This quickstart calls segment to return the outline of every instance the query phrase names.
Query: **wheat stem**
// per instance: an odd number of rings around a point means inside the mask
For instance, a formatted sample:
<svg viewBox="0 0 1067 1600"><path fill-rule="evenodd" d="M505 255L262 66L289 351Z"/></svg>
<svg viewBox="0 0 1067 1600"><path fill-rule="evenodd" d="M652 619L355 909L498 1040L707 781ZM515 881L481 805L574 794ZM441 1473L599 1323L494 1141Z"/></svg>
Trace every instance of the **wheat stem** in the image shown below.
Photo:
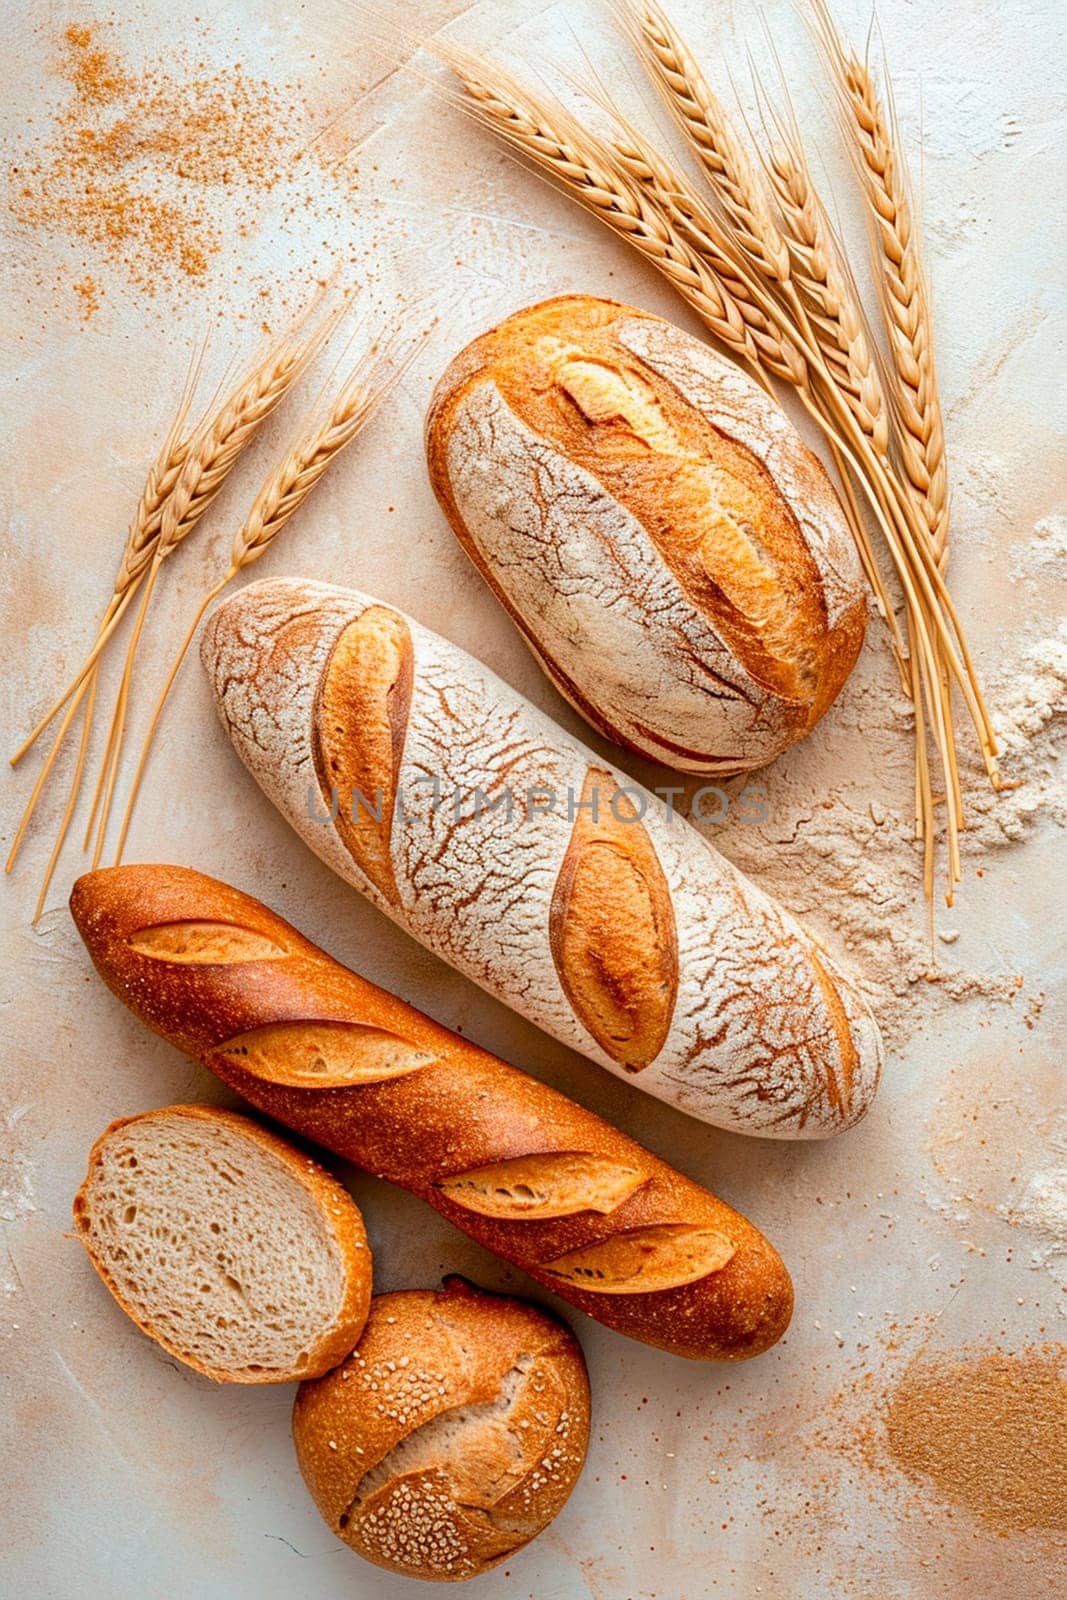
<svg viewBox="0 0 1067 1600"><path fill-rule="evenodd" d="M133 671L147 606L163 562L192 531L220 491L233 466L268 416L275 410L334 329L347 306L343 306L304 332L309 311L268 348L241 378L216 413L206 418L194 433L179 472L161 510L158 535L150 555L141 609L128 645L119 692L90 824L91 829L98 799L102 799L93 863L94 869L102 854L120 759Z"/></svg>
<svg viewBox="0 0 1067 1600"><path fill-rule="evenodd" d="M222 592L237 570L231 566L217 584L205 595L196 612L166 678L152 714L133 779L119 834L114 864L120 863L142 778L150 745L153 738L165 704L198 627L209 605Z"/></svg>
<svg viewBox="0 0 1067 1600"><path fill-rule="evenodd" d="M31 922L36 925L42 913L50 884L63 847L76 806L89 743L97 688L97 675L94 671L88 679L87 688L88 699L83 720L83 729L66 805L57 834L42 881Z"/></svg>
<svg viewBox="0 0 1067 1600"><path fill-rule="evenodd" d="M5 863L5 873L10 873L14 866L25 834L37 803L58 756L66 733L87 690L87 685L83 683L78 689L63 718L47 757L38 776L22 816Z"/></svg>
<svg viewBox="0 0 1067 1600"><path fill-rule="evenodd" d="M200 603L156 701L132 781L116 848L115 863L120 862L155 732L174 683L206 608L238 573L261 557L315 488L331 464L366 425L415 357L415 344L392 371L375 383L372 373L383 357L375 349L357 364L328 407L316 408L282 459L262 485L244 522L233 536L229 568Z"/></svg>

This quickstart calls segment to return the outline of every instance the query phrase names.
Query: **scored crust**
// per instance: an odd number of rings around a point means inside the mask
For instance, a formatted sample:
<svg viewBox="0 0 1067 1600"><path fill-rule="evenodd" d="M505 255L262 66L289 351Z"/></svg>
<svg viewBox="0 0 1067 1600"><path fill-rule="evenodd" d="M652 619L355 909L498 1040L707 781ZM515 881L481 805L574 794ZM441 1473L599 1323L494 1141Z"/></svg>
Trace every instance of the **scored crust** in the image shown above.
<svg viewBox="0 0 1067 1600"><path fill-rule="evenodd" d="M633 803L606 769L588 768L571 838L557 876L548 917L549 942L559 979L578 1017L605 1052L629 1072L639 1072L658 1057L669 1031L678 989L677 931L670 890L655 851Z"/></svg>
<svg viewBox="0 0 1067 1600"><path fill-rule="evenodd" d="M195 1057L259 1110L381 1177L407 1188L484 1245L608 1327L692 1359L741 1360L765 1351L785 1330L792 1310L792 1287L781 1258L750 1221L597 1116L439 1025L333 960L260 902L190 868L132 865L91 872L76 883L70 909L103 981L147 1024ZM144 926L208 918L242 928L286 948L286 960L169 965L136 949ZM233 1051L233 1041L279 1021L317 1042L324 1019L371 1034L371 1059L362 1071L350 1055L325 1061L322 1072L310 1072L304 1047L293 1048L296 1071L279 1071L275 1059ZM619 1232L630 1237L623 1259L599 1258L597 1283L551 1270L573 1252L599 1251ZM731 1251L693 1257L694 1227L727 1243ZM389 1072L388 1037L404 1063L418 1050L425 1064L399 1074Z"/></svg>
<svg viewBox="0 0 1067 1600"><path fill-rule="evenodd" d="M405 619L386 606L370 606L339 635L322 677L314 724L316 769L324 792L332 798L338 832L358 865L389 900L397 900L397 889L389 848L403 746L411 704L413 669L412 641Z"/></svg>
<svg viewBox="0 0 1067 1600"><path fill-rule="evenodd" d="M583 1466L589 1430L589 1382L579 1344L565 1324L528 1302L482 1293L458 1277L449 1277L440 1291L406 1291L374 1297L363 1338L342 1366L322 1379L301 1385L293 1410L293 1435L300 1469L323 1518L338 1537L375 1564L410 1577L457 1582L490 1569L539 1534L562 1508Z"/></svg>
<svg viewBox="0 0 1067 1600"><path fill-rule="evenodd" d="M360 1212L345 1189L316 1162L246 1116L198 1104L166 1107L114 1121L95 1142L89 1156L87 1173L73 1203L73 1219L78 1238L113 1297L139 1329L192 1369L219 1382L276 1383L316 1376L332 1368L352 1346L365 1324L371 1296L372 1260ZM95 1215L96 1186L111 1152L134 1129L138 1134L182 1122L198 1125L209 1135L225 1137L231 1164L234 1140L275 1164L285 1182L295 1185L311 1202L319 1225L329 1237L329 1248L342 1291L339 1303L321 1309L320 1329L298 1365L271 1368L252 1358L262 1352L249 1349L246 1362L217 1366L165 1332L149 1312L147 1301L166 1299L166 1285L145 1284L144 1273L154 1267L147 1248L134 1257L97 1231L108 1223ZM213 1277L217 1271L210 1251L220 1239L196 1241L196 1219L176 1215L168 1220L177 1240L193 1229L192 1255L200 1255ZM218 1290L195 1313L205 1319L221 1314ZM131 1208L135 1210L136 1192L130 1192ZM136 1156L126 1158L135 1166Z"/></svg>
<svg viewBox="0 0 1067 1600"><path fill-rule="evenodd" d="M743 1132L780 1137L825 1137L859 1121L873 1098L882 1062L877 1027L860 990L784 909L737 873L697 830L581 744L463 651L406 617L416 661L398 785L404 801L389 840L398 901L382 895L327 818L309 815L319 685L339 636L377 600L318 584L276 579L244 589L213 615L202 648L224 722L242 759L311 848L430 949L563 1042L620 1074L637 1064L642 1088L699 1117ZM588 814L574 812L591 768L607 771L641 814L618 829L646 836L659 871L641 871L639 857L594 843L593 855L627 891L626 905L649 938L632 939L625 915L592 939L581 924L601 918L596 882L580 896L584 913L568 890L568 872ZM654 890L663 874L678 947L676 989L671 1000L670 923ZM522 798L548 786L559 803L536 810ZM574 962L558 963L562 932L569 931ZM301 617L298 648L290 619ZM633 1062L619 1060L636 1040Z"/></svg>
<svg viewBox="0 0 1067 1600"><path fill-rule="evenodd" d="M861 568L829 478L780 410L747 375L671 324L629 307L587 296L566 296L520 311L469 345L442 375L426 420L427 455L432 486L468 556L519 625L549 677L599 731L646 756L689 771L735 772L761 765L813 727L847 678L862 644L867 606Z"/></svg>

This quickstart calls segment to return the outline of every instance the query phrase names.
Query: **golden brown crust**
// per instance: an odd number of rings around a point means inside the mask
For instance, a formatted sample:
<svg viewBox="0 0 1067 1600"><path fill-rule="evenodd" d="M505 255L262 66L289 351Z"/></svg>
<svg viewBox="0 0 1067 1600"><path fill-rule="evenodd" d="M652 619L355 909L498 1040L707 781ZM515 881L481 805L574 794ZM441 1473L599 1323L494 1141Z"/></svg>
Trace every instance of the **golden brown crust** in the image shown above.
<svg viewBox="0 0 1067 1600"><path fill-rule="evenodd" d="M610 1057L635 1073L657 1058L669 1031L678 989L677 933L671 893L659 861L632 801L617 787L610 772L588 768L573 832L554 887L549 914L549 943L557 974L578 1018Z"/></svg>
<svg viewBox="0 0 1067 1600"><path fill-rule="evenodd" d="M807 732L832 702L855 663L865 633L865 595L853 551L848 600L830 612L826 578L817 555L819 539L844 528L839 505L820 462L790 430L787 483L721 415L714 420L681 392L665 367L634 349L625 334L635 326L654 326L683 349L693 341L660 319L613 301L578 295L552 299L516 313L466 347L447 369L434 392L425 427L430 480L460 544L522 630L552 680L598 730L647 756L694 771L730 771L757 765ZM601 567L590 563L590 541L560 532L559 504L584 497L642 529L647 547L624 554L616 538ZM661 721L650 727L610 657L624 639L622 612L644 616L649 679L662 674ZM532 604L530 595L572 588L581 572L586 596L604 601L599 623L574 632L574 608ZM682 610L651 602L649 586L661 561L674 579L676 598L706 630L703 647L681 633ZM685 683L704 688L706 723L699 729L684 708L693 704L687 689L675 714L664 708L673 688ZM728 371L751 392L747 402L756 431L765 422L763 393L733 369ZM532 532L516 532L515 498L528 498ZM508 474L506 493L491 483L493 465ZM522 590L519 577L526 566L540 580ZM715 702L738 709L740 717L720 718ZM775 732L769 748L766 708L772 704ZM501 406L514 433L501 428Z"/></svg>
<svg viewBox="0 0 1067 1600"><path fill-rule="evenodd" d="M314 723L316 768L324 793L336 792L336 828L357 864L389 900L398 896L389 848L399 771L411 702L414 663L412 642L406 621L388 607L377 605L368 608L340 634L323 674Z"/></svg>
<svg viewBox="0 0 1067 1600"><path fill-rule="evenodd" d="M562 1508L582 1468L589 1432L589 1386L580 1345L563 1323L526 1301L485 1294L454 1276L438 1292L418 1290L375 1296L361 1342L337 1370L299 1388L293 1414L293 1437L300 1469L322 1517L334 1533L370 1562L410 1577L455 1582L487 1570L534 1538Z"/></svg>
<svg viewBox="0 0 1067 1600"><path fill-rule="evenodd" d="M89 874L75 884L70 909L103 981L147 1024L201 1061L260 1110L370 1171L418 1194L456 1225L596 1319L634 1338L695 1359L740 1359L763 1352L783 1334L793 1308L790 1279L777 1253L748 1220L586 1110L466 1041L341 966L256 900L188 868L126 865ZM262 1076L226 1048L238 1035L280 1023L358 1023L395 1036L402 1050L425 1052L428 1064L398 1076L356 1074L347 1066L310 1084ZM713 1231L733 1248L728 1260L698 1279L659 1290L610 1293L553 1275L552 1264L572 1251L589 1249L625 1231L681 1224ZM573 1186L566 1205L551 1215L490 1215L474 1210L458 1178L516 1158L563 1153L569 1157L557 1174L561 1193L580 1179L570 1158L577 1154L596 1158L587 1173L589 1208L576 1210ZM143 925L193 918L228 921L284 945L288 959L195 965L146 959L132 944ZM617 1203L604 1210L604 1163L640 1177L618 1185Z"/></svg>
<svg viewBox="0 0 1067 1600"><path fill-rule="evenodd" d="M163 1107L113 1121L95 1142L89 1154L86 1176L76 1195L72 1207L75 1231L97 1272L120 1307L142 1332L186 1365L216 1381L254 1384L288 1382L330 1371L352 1347L364 1328L371 1302L372 1258L361 1214L348 1192L318 1163L248 1117L222 1109L195 1104ZM289 1175L315 1202L342 1258L345 1283L344 1301L334 1320L313 1349L307 1363L298 1370L266 1373L251 1366L245 1369L212 1369L186 1350L180 1349L141 1317L120 1290L110 1270L95 1249L89 1215L88 1187L108 1142L123 1128L177 1115L214 1128L224 1127L278 1159Z"/></svg>

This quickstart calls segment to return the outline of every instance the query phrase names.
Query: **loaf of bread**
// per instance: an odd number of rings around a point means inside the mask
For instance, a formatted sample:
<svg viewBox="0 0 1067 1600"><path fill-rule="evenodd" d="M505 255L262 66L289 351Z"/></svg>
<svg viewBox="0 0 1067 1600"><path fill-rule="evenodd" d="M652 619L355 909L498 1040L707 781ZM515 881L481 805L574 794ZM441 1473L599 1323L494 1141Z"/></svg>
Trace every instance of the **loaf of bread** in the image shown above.
<svg viewBox="0 0 1067 1600"><path fill-rule="evenodd" d="M838 694L859 654L865 632L865 583L853 540L827 475L774 400L743 370L669 322L613 301L569 295L518 312L465 348L444 372L428 412L426 440L430 480L465 551L518 625L552 682L599 732L644 756L693 773L730 773L762 766L809 731Z"/></svg>
<svg viewBox="0 0 1067 1600"><path fill-rule="evenodd" d="M371 1258L360 1213L344 1188L308 1157L246 1117L202 1106L179 1104L113 1122L92 1147L86 1176L72 1206L76 1233L109 1291L138 1327L185 1364L220 1382L274 1383L319 1376L332 1368L352 1347L364 1327L371 1299Z"/></svg>
<svg viewBox="0 0 1067 1600"><path fill-rule="evenodd" d="M773 1345L788 1324L793 1299L789 1277L776 1252L751 1223L590 1112L454 1034L332 960L259 901L187 868L131 865L97 871L78 879L70 899L73 917L102 979L146 1024L203 1063L258 1109L368 1170L419 1195L454 1224L583 1311L624 1334L695 1359L741 1359Z"/></svg>
<svg viewBox="0 0 1067 1600"><path fill-rule="evenodd" d="M589 1385L580 1345L563 1323L527 1302L482 1293L453 1276L437 1291L409 1291L376 1296L361 1342L339 1369L301 1386L293 1410L293 1437L301 1472L327 1525L344 1542L374 1564L410 1578L457 1582L486 1572L536 1537L560 1511L582 1470L589 1431Z"/></svg>
<svg viewBox="0 0 1067 1600"><path fill-rule="evenodd" d="M851 1125L865 1113L879 1079L879 1035L866 1003L825 952L776 904L738 874L685 820L560 729L477 661L384 603L321 584L279 580L250 585L213 614L202 650L223 721L239 754L272 801L322 859L437 954L565 1043L690 1114L735 1131L787 1138L827 1136Z"/></svg>

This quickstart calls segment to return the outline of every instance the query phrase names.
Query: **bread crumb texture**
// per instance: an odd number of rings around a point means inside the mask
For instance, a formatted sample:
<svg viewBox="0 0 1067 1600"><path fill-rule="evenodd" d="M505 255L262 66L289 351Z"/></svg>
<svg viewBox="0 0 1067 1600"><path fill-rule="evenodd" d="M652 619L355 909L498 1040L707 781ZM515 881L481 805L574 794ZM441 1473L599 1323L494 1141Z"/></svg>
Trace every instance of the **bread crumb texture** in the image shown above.
<svg viewBox="0 0 1067 1600"><path fill-rule="evenodd" d="M142 1328L181 1359L218 1378L270 1381L272 1373L286 1379L313 1370L315 1352L344 1312L347 1266L321 1200L299 1181L286 1161L261 1142L259 1128L239 1117L200 1116L175 1108L118 1124L99 1141L75 1206L75 1224L92 1261L121 1304Z"/></svg>

